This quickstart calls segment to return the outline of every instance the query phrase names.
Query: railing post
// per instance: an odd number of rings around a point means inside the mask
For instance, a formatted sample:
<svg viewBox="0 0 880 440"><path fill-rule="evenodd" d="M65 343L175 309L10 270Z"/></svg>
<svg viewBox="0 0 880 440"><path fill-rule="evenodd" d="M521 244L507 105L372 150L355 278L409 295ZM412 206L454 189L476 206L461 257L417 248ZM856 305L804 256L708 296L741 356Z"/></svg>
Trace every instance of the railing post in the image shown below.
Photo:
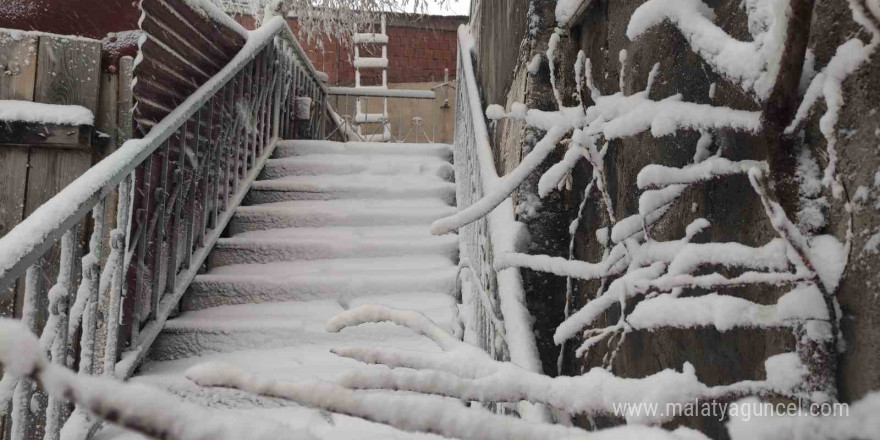
<svg viewBox="0 0 880 440"><path fill-rule="evenodd" d="M277 81L272 100L273 104L271 118L271 134L272 138L279 138L281 131L281 116L282 94L284 84L284 81ZM283 56L283 52L275 51L273 58L276 67L273 72L273 75L276 81L282 74L282 67L280 66L279 57ZM278 38L274 44L278 44Z"/></svg>

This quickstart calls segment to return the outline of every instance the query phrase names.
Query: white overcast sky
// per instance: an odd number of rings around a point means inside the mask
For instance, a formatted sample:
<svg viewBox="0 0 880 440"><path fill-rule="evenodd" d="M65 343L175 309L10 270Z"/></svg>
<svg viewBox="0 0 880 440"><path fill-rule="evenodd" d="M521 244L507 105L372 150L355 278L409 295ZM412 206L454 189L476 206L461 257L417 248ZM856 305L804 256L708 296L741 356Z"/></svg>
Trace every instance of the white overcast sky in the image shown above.
<svg viewBox="0 0 880 440"><path fill-rule="evenodd" d="M438 5L433 0L428 7L428 12L433 15L468 15L470 11L470 4L471 0L447 0L448 5L442 6ZM412 10L412 3L410 2L406 9L407 13Z"/></svg>

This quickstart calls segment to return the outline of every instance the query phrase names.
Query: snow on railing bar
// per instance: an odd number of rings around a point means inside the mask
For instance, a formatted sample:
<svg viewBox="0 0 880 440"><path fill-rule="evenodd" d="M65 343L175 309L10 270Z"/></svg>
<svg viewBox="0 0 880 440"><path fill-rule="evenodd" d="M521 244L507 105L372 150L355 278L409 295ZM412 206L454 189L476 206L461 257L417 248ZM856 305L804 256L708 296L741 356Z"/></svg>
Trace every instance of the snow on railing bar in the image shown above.
<svg viewBox="0 0 880 440"><path fill-rule="evenodd" d="M328 91L332 99L332 106L337 118L337 131L345 133L350 140L364 141L419 142L435 143L437 136L437 126L441 125L438 116L437 93L433 90L391 89L381 86L367 86L363 87L329 87ZM390 111L386 114L383 109L387 106ZM446 87L449 83L444 83L437 87Z"/></svg>
<svg viewBox="0 0 880 440"><path fill-rule="evenodd" d="M524 370L536 373L542 371L532 326L532 319L527 309L521 276L518 269L495 270L496 255L517 251L522 238L526 233L524 225L514 220L514 211L511 199L507 197L488 215L459 229L463 270L462 289L463 301L472 303L473 314L465 318L466 340L484 349L496 360L509 360ZM457 199L459 206L466 209L479 201L486 194L504 183L497 173L488 131L484 117L472 59L473 41L467 28L463 26L457 31L459 40L454 161L457 186ZM519 415L527 420L544 421L550 419L546 408L524 403L519 405ZM498 326L499 317L504 327Z"/></svg>
<svg viewBox="0 0 880 440"><path fill-rule="evenodd" d="M79 374L126 378L136 369L269 156L279 138L323 137L326 89L282 17L275 18L257 30L247 33L243 47L216 73L146 133L142 139L131 140L83 174L0 239L0 289L11 288L22 275L24 290L22 321L29 330L40 335L40 345L55 365L78 370ZM32 396L38 391L30 379L18 379L6 373L0 383L0 404L11 416L13 440L45 435L45 439L82 439L95 424L80 407L71 415L61 395L51 393L47 408L32 413Z"/></svg>

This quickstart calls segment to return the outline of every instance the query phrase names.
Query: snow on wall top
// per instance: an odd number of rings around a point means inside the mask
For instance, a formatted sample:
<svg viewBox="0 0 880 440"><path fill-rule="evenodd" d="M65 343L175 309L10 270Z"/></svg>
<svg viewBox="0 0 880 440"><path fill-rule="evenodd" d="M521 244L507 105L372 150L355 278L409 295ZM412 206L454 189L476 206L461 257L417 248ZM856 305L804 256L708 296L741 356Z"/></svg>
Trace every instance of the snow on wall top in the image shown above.
<svg viewBox="0 0 880 440"><path fill-rule="evenodd" d="M56 34L54 33L38 31L30 31L15 29L4 28L0 27L0 42L7 38L11 38L14 41L19 41L30 36L43 37L49 37L73 41L97 42L100 40L73 35Z"/></svg>
<svg viewBox="0 0 880 440"><path fill-rule="evenodd" d="M78 105L62 105L13 100L0 100L0 121L15 122L22 122L65 125L94 125L94 114L86 108Z"/></svg>

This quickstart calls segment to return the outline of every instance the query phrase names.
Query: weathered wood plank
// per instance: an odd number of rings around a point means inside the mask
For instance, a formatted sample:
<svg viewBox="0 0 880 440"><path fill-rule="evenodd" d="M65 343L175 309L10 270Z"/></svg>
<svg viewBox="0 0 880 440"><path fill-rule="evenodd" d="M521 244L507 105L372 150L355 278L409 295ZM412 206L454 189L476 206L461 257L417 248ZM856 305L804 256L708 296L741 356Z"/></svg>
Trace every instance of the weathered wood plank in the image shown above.
<svg viewBox="0 0 880 440"><path fill-rule="evenodd" d="M0 149L9 146L29 146L41 148L82 149L88 149L93 130L92 126L75 126L48 124L39 124L23 122L5 122L0 125Z"/></svg>
<svg viewBox="0 0 880 440"><path fill-rule="evenodd" d="M27 148L1 146L0 151L0 238L22 221L24 208L23 204L25 195L28 164L28 153ZM13 316L16 310L16 292L24 289L18 289L14 287L9 290L0 292L0 316L6 317Z"/></svg>
<svg viewBox="0 0 880 440"><path fill-rule="evenodd" d="M33 101L37 65L38 43L38 38L34 36L25 36L21 38L16 38L7 33L0 32L0 99Z"/></svg>
<svg viewBox="0 0 880 440"><path fill-rule="evenodd" d="M43 203L52 197L78 177L91 166L92 152L88 150L64 150L35 148L31 151L24 216L29 215Z"/></svg>
<svg viewBox="0 0 880 440"><path fill-rule="evenodd" d="M98 105L98 89L100 78L100 67L101 47L100 42L59 37L41 36L39 40L39 51L34 99L38 102L57 104L80 105L96 113Z"/></svg>
<svg viewBox="0 0 880 440"><path fill-rule="evenodd" d="M118 104L117 116L118 120L117 144L120 145L133 137L133 118L132 114L133 100L133 89L132 85L133 79L134 61L132 57L121 57L119 65Z"/></svg>
<svg viewBox="0 0 880 440"><path fill-rule="evenodd" d="M102 72L101 76L99 94L98 110L96 114L96 124L95 128L99 133L99 143L101 150L96 152L96 161L106 156L115 151L118 145L116 132L118 123L118 75L114 73Z"/></svg>

